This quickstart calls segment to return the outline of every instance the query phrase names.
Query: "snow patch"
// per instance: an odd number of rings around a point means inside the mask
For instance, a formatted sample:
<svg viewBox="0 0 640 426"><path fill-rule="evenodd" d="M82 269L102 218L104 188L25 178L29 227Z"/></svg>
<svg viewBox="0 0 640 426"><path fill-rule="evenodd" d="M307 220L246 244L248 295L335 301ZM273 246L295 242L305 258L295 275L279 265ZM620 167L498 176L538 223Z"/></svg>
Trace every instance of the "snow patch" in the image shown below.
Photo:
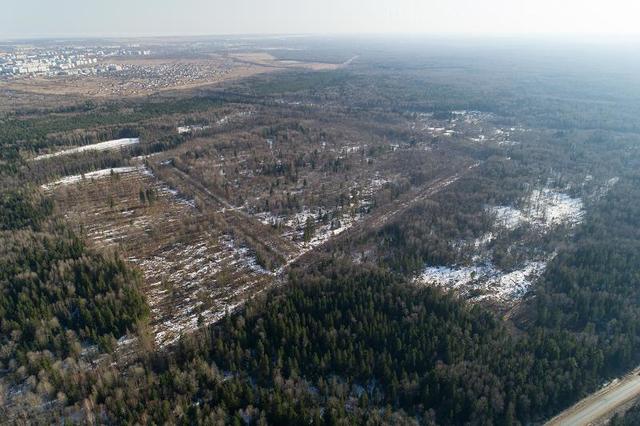
<svg viewBox="0 0 640 426"><path fill-rule="evenodd" d="M522 223L526 222L526 218L524 214L519 210L512 207L506 206L496 206L489 209L495 216L496 223L500 226L507 229L511 230L519 227Z"/></svg>
<svg viewBox="0 0 640 426"><path fill-rule="evenodd" d="M31 161L36 161L49 158L65 155L88 151L99 151L112 150L140 143L139 138L121 138L123 139L111 140L94 144L77 147L49 154L45 154L34 157Z"/></svg>
<svg viewBox="0 0 640 426"><path fill-rule="evenodd" d="M547 265L547 261L529 261L521 268L511 272L504 272L489 262L483 265L450 267L444 266L434 266L425 268L415 281L420 284L427 284L457 291L464 295L472 295L471 300L478 301L488 299L504 302L514 301L524 296L531 286L533 282L543 274Z"/></svg>
<svg viewBox="0 0 640 426"><path fill-rule="evenodd" d="M523 208L519 209L509 206L498 206L490 207L488 210L495 215L497 224L507 229L514 229L526 223L543 228L549 228L564 224L574 226L582 222L584 215L583 201L579 198L573 198L566 194L558 192L547 188L533 190L528 198L523 204Z"/></svg>
<svg viewBox="0 0 640 426"><path fill-rule="evenodd" d="M86 180L97 179L107 177L112 175L128 173L145 170L144 166L129 166L127 167L122 167L103 169L82 174L69 176L60 179L50 183L41 185L42 190L49 190L59 186L69 185Z"/></svg>
<svg viewBox="0 0 640 426"><path fill-rule="evenodd" d="M183 134L201 131L206 130L210 128L210 126L206 125L190 125L188 126L181 126L177 127L177 130L178 134Z"/></svg>
<svg viewBox="0 0 640 426"><path fill-rule="evenodd" d="M492 300L504 303L512 302L524 296L535 280L542 276L549 261L554 257L555 253L535 257L522 263L518 269L511 271L504 271L490 261L491 250L486 247L499 236L493 231L471 241L471 245L463 245L473 252L471 258L473 263L469 266L429 266L415 279L416 283L433 285L453 290L473 301ZM510 206L494 206L487 209L495 216L495 224L498 228L513 230L525 224L533 225L533 231L545 233L549 229L561 225L575 226L583 220L584 212L582 200L550 189L535 189L521 204L521 209Z"/></svg>

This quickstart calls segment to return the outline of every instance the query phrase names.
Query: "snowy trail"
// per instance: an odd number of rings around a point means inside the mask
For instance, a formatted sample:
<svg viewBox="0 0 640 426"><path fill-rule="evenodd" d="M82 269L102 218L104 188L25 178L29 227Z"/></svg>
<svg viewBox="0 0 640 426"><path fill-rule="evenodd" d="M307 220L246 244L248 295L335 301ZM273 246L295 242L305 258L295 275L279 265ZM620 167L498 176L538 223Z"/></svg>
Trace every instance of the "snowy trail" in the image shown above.
<svg viewBox="0 0 640 426"><path fill-rule="evenodd" d="M45 154L34 157L31 161L37 161L50 158L66 155L87 151L96 151L115 150L124 147L137 144L140 142L139 138L124 138L122 139L112 140L89 145L81 146L49 154Z"/></svg>

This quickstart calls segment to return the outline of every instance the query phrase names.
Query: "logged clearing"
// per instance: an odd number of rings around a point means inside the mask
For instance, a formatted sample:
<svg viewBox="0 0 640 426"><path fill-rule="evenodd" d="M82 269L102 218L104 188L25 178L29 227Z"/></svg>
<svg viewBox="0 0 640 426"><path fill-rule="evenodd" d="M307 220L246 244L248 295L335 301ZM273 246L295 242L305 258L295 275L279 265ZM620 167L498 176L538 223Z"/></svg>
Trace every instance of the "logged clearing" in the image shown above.
<svg viewBox="0 0 640 426"><path fill-rule="evenodd" d="M205 216L195 208L192 202L182 198L141 166L95 172L91 178L65 180L45 187L55 198L62 213L94 247L117 249L130 261L140 267L144 276L144 291L152 311L152 324L157 344L162 345L175 341L182 333L215 321L271 282L274 276L257 265L254 257L248 248L241 245L230 235L216 226L216 216Z"/></svg>

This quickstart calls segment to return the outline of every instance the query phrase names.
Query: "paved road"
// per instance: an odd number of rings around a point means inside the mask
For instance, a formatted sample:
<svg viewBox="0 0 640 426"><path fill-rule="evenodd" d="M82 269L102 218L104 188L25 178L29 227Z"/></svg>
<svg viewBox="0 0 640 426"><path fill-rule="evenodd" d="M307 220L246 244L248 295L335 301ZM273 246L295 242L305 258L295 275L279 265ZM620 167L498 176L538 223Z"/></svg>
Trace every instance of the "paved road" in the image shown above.
<svg viewBox="0 0 640 426"><path fill-rule="evenodd" d="M640 397L640 369L636 369L632 373L591 395L547 422L546 426L570 426L588 425L611 416L616 409L635 398Z"/></svg>

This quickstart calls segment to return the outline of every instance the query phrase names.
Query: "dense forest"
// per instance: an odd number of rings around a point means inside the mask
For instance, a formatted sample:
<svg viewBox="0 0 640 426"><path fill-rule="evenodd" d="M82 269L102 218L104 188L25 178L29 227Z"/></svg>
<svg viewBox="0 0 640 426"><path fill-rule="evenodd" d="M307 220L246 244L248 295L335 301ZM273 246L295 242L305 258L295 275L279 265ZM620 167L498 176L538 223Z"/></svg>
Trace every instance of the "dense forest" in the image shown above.
<svg viewBox="0 0 640 426"><path fill-rule="evenodd" d="M0 367L5 377L17 383L26 382L45 401L52 397L64 398L63 377L76 369L71 365L78 361L92 345L97 345L97 353L114 350L117 339L127 333L136 331L148 314L146 303L138 288L140 280L139 274L128 267L117 255L97 253L86 248L85 244L62 223L50 220L51 202L26 191L17 191L3 193L0 208L0 222L3 228L0 233L0 327L2 334L0 341Z"/></svg>
<svg viewBox="0 0 640 426"><path fill-rule="evenodd" d="M536 325L548 329L558 329L567 330L589 338L593 347L599 348L596 359L605 373L621 373L640 362L640 331L637 326L640 313L640 225L638 213L640 206L639 176L635 172L618 183L592 211L586 224L578 232L572 245L558 254L536 289Z"/></svg>

